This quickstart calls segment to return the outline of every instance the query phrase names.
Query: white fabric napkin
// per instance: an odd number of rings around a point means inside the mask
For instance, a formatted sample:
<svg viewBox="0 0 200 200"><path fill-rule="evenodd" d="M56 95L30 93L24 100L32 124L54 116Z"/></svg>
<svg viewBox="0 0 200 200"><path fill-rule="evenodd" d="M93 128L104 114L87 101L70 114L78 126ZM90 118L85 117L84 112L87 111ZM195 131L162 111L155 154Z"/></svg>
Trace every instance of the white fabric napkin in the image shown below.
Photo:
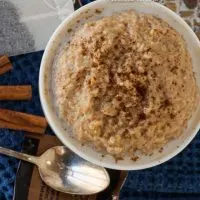
<svg viewBox="0 0 200 200"><path fill-rule="evenodd" d="M73 0L0 0L0 55L5 54L12 55L16 55L36 51L44 49L50 37L56 28L67 16L71 14L74 10Z"/></svg>

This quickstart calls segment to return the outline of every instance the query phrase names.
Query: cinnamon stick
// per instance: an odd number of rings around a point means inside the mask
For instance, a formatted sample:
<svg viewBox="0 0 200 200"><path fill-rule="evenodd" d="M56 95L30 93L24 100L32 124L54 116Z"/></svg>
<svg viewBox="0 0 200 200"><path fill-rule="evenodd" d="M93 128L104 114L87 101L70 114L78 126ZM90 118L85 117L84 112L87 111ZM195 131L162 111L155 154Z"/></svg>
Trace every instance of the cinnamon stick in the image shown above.
<svg viewBox="0 0 200 200"><path fill-rule="evenodd" d="M9 56L3 55L5 56L1 56L0 59L0 67L1 67L11 62L10 61L8 57Z"/></svg>
<svg viewBox="0 0 200 200"><path fill-rule="evenodd" d="M32 87L30 85L16 86L8 86L2 85L4 86L0 86L0 100L30 100L32 97Z"/></svg>
<svg viewBox="0 0 200 200"><path fill-rule="evenodd" d="M1 67L0 68L0 75L1 75L11 70L12 68L12 64L11 63L7 63L7 64Z"/></svg>
<svg viewBox="0 0 200 200"><path fill-rule="evenodd" d="M10 129L17 130L25 131L40 134L44 134L45 131L47 126L47 122L45 118L43 117L38 116L30 114L19 112L14 111L5 109L0 109L0 128L6 128Z"/></svg>
<svg viewBox="0 0 200 200"><path fill-rule="evenodd" d="M12 69L12 65L8 57L9 56L1 56L0 59L0 75L1 75L11 70Z"/></svg>
<svg viewBox="0 0 200 200"><path fill-rule="evenodd" d="M35 127L23 126L15 124L13 124L9 122L1 121L0 119L0 128L12 129L13 130L25 131L34 133L39 134L43 134L45 133L45 129L40 127Z"/></svg>

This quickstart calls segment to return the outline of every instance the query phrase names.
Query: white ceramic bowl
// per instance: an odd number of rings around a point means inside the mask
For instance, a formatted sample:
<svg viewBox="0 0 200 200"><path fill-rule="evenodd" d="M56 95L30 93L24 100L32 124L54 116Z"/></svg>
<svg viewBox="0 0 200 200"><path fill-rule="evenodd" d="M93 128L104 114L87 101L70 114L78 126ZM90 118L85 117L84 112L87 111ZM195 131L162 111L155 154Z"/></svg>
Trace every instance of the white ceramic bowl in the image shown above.
<svg viewBox="0 0 200 200"><path fill-rule="evenodd" d="M123 11L129 9L134 9L137 11L152 14L161 18L168 22L172 27L182 34L186 42L193 61L193 66L198 84L200 86L200 42L189 26L176 14L167 8L157 3L149 2L113 2L109 0L100 0L89 4L76 11L63 22L55 31L48 44L44 53L40 69L39 84L40 96L43 109L46 117L50 125L55 133L64 145L65 145L77 154L87 160L101 166L114 169L125 170L134 170L143 169L155 166L164 162L175 156L185 148L192 140L200 128L200 105L189 123L188 127L181 136L181 137L173 141L166 145L162 153L156 153L150 157L143 156L136 162L133 161L127 158L116 163L112 157L108 155L104 157L89 146L82 146L81 143L72 138L68 132L64 128L62 123L56 114L54 107L52 105L50 92L51 88L52 64L60 46L69 36L67 29L74 28L77 23L77 19L81 19L88 13L92 12L96 9L104 9L102 13L98 14L87 20L87 21L101 17L111 15L117 11Z"/></svg>

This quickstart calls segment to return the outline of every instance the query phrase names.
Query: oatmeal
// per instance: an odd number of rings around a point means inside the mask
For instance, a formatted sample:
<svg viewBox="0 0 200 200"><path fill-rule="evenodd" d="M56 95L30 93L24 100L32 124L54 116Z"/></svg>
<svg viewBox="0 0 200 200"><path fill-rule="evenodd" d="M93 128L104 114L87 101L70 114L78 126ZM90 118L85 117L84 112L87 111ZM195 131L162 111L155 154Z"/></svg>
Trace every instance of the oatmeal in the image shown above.
<svg viewBox="0 0 200 200"><path fill-rule="evenodd" d="M147 154L151 154L155 149L159 149L171 140L177 138L183 131L197 104L198 91L192 69L192 62L184 41L180 34L162 20L151 15L139 14L133 11L126 11L109 17L105 17L100 20L92 22L86 24L77 31L71 41L61 53L55 68L54 79L54 93L60 117L67 122L73 127L74 137L83 143L94 145L96 149L110 154L114 156L135 155L136 152Z"/></svg>

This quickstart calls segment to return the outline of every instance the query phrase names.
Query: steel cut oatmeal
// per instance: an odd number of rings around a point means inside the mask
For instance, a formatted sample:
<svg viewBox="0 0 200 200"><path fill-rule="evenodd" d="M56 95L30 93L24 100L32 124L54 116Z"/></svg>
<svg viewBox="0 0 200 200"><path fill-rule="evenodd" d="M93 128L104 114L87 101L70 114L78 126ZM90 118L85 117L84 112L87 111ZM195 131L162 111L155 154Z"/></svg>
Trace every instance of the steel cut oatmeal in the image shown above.
<svg viewBox="0 0 200 200"><path fill-rule="evenodd" d="M126 11L109 17L105 17L100 20L92 22L86 24L77 31L69 44L62 51L54 69L54 93L60 117L71 125L74 131L74 137L84 144L91 143L97 149L103 152L116 156L133 155L137 152L147 154L151 154L154 150L162 147L169 141L178 137L183 131L197 104L197 87L192 69L192 62L184 41L181 35L164 21L151 15L140 14L133 11Z"/></svg>

